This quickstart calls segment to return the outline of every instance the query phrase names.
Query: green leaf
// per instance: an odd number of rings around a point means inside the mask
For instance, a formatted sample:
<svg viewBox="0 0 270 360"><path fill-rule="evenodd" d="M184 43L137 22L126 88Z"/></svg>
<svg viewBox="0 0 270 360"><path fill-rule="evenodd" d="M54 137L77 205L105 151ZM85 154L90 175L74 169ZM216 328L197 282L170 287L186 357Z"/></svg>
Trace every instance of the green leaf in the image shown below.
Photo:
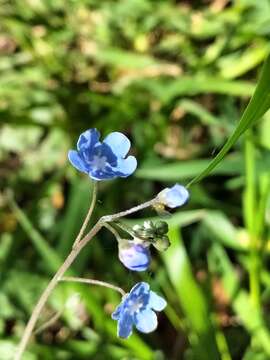
<svg viewBox="0 0 270 360"><path fill-rule="evenodd" d="M253 336L268 355L270 357L270 335L263 318L261 311L252 304L249 294L245 290L241 289L237 273L223 248L218 244L214 244L209 254L208 258L211 271L218 273L226 294L231 302L234 310L243 325L248 331Z"/></svg>
<svg viewBox="0 0 270 360"><path fill-rule="evenodd" d="M242 134L259 120L270 107L270 54L266 60L263 67L260 78L255 90L254 94L251 99L241 118L239 123L233 133L227 141L223 147L217 155L203 171L198 175L187 185L188 187L193 184L198 182L208 175L220 162L235 143Z"/></svg>
<svg viewBox="0 0 270 360"><path fill-rule="evenodd" d="M214 334L214 329L210 319L208 305L203 293L193 277L191 265L181 239L178 228L175 227L170 230L169 235L171 242L170 248L162 255L171 281L176 290L180 305L187 318L190 330L195 336L190 336L190 340L196 354L195 358L212 360L220 358L218 352Z"/></svg>
<svg viewBox="0 0 270 360"><path fill-rule="evenodd" d="M179 181L184 179L188 179L198 175L206 167L210 160L208 159L201 159L197 160L184 161L168 164L157 165L153 166L143 167L136 172L137 177L151 180L168 181ZM242 158L237 153L231 154L228 158L224 160L220 166L211 173L211 175L238 175L243 173L244 167Z"/></svg>
<svg viewBox="0 0 270 360"><path fill-rule="evenodd" d="M10 205L19 223L25 232L29 237L29 239L33 244L36 249L44 261L49 272L53 273L58 270L62 263L63 262L60 256L52 249L48 243L39 232L35 229L33 225L23 210L19 208L15 201L10 196L9 198Z"/></svg>

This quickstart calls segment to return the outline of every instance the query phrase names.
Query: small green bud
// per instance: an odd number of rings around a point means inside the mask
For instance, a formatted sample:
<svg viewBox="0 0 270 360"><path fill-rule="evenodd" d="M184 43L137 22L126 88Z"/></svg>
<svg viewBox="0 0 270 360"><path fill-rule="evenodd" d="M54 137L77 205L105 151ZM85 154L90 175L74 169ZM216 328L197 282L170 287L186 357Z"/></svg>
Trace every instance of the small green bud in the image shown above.
<svg viewBox="0 0 270 360"><path fill-rule="evenodd" d="M164 221L157 221L155 224L156 234L163 235L165 235L168 231L168 224Z"/></svg>
<svg viewBox="0 0 270 360"><path fill-rule="evenodd" d="M157 238L156 237L156 241L153 244L154 247L159 251L164 251L168 249L170 245L170 242L168 236L164 235L163 237Z"/></svg>

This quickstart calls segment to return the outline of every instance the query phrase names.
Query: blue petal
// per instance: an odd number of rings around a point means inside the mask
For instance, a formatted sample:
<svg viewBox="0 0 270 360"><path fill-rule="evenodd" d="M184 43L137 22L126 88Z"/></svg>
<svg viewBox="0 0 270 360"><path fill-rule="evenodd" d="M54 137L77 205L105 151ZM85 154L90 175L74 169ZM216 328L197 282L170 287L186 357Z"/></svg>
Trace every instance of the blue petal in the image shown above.
<svg viewBox="0 0 270 360"><path fill-rule="evenodd" d="M157 197L158 200L165 205L171 208L179 207L180 206L184 205L187 201L189 197L189 193L187 189L183 186L178 184L176 184L171 188L166 188L159 193Z"/></svg>
<svg viewBox="0 0 270 360"><path fill-rule="evenodd" d="M157 317L155 313L151 310L149 309L147 309L140 312L135 315L135 325L138 330L144 333L149 333L153 331L157 328Z"/></svg>
<svg viewBox="0 0 270 360"><path fill-rule="evenodd" d="M150 291L149 306L150 307L156 311L161 311L165 308L167 304L166 300L161 297L154 292L152 291Z"/></svg>
<svg viewBox="0 0 270 360"><path fill-rule="evenodd" d="M88 173L88 169L84 161L80 156L80 155L77 151L73 150L70 150L68 153L68 158L72 165L78 170L82 172Z"/></svg>
<svg viewBox="0 0 270 360"><path fill-rule="evenodd" d="M101 170L89 170L89 176L93 179L98 181L105 180L113 179L117 177L118 176L114 171L108 164L105 169L103 171Z"/></svg>
<svg viewBox="0 0 270 360"><path fill-rule="evenodd" d="M115 310L111 315L112 319L117 320L120 318L121 313L124 309L125 307L125 303L128 298L129 294L125 294L122 298L122 299L121 303L117 306Z"/></svg>
<svg viewBox="0 0 270 360"><path fill-rule="evenodd" d="M95 129L90 129L82 133L79 138L77 143L77 147L78 151L83 151L87 149L90 153L92 149L99 141L100 135L100 134L98 130L94 128Z"/></svg>
<svg viewBox="0 0 270 360"><path fill-rule="evenodd" d="M115 310L111 315L112 319L117 320L119 320L121 313L122 307L123 309L123 305L124 304L120 303Z"/></svg>
<svg viewBox="0 0 270 360"><path fill-rule="evenodd" d="M131 315L127 312L123 312L120 317L119 321L118 322L118 336L122 338L127 338L131 335L132 331L133 321L133 316Z"/></svg>
<svg viewBox="0 0 270 360"><path fill-rule="evenodd" d="M130 156L126 159L118 159L116 168L115 169L119 177L126 177L130 175L136 170L137 166L137 161L135 157L134 156Z"/></svg>
<svg viewBox="0 0 270 360"><path fill-rule="evenodd" d="M91 158L93 158L95 156L102 157L106 157L107 162L113 167L115 167L117 164L117 158L115 154L113 153L111 149L107 144L103 143L98 145L96 145L91 154Z"/></svg>
<svg viewBox="0 0 270 360"><path fill-rule="evenodd" d="M150 285L144 282L140 282L138 283L131 289L129 294L132 295L133 295L137 296L143 293L149 293L150 286L148 286Z"/></svg>
<svg viewBox="0 0 270 360"><path fill-rule="evenodd" d="M132 244L132 241L131 244L126 243L128 244L127 245L123 247L119 246L119 258L122 263L129 269L135 271L145 271L149 266L151 260L150 255L149 249L141 245L137 244Z"/></svg>
<svg viewBox="0 0 270 360"><path fill-rule="evenodd" d="M131 145L129 139L123 134L119 132L112 132L104 139L104 143L105 143L110 146L110 147L115 155L118 157L125 157L129 150Z"/></svg>

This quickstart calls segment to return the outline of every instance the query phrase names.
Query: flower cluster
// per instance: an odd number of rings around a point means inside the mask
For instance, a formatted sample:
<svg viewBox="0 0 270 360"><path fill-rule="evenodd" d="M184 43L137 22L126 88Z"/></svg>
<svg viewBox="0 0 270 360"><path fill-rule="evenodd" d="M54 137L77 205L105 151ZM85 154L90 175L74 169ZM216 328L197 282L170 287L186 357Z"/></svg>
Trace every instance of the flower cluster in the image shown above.
<svg viewBox="0 0 270 360"><path fill-rule="evenodd" d="M76 169L89 175L90 178L97 181L113 179L119 177L126 177L132 174L136 170L137 162L135 156L127 156L130 148L130 141L126 136L119 132L110 133L101 143L100 138L100 133L95 129L89 129L80 135L77 145L77 151L73 150L69 150L68 157L70 162ZM144 333L148 333L154 331L157 326L157 317L154 311L162 311L166 306L166 301L154 292L150 290L150 286L144 282L140 282L135 285L128 294L123 297L121 302L112 315L113 319L118 321L118 336L124 338L131 336L133 325L138 330ZM141 225L135 225L129 232L133 239L122 239L118 240L119 252L119 259L125 267L133 271L144 271L148 269L151 259L149 247L153 245L157 250L162 251L166 250L170 244L168 236L168 224L164 221L158 221L155 223L151 221L146 221ZM186 188L176 183L173 187L162 190L156 197L153 202L153 206L172 209L184 205L188 200L189 194Z"/></svg>

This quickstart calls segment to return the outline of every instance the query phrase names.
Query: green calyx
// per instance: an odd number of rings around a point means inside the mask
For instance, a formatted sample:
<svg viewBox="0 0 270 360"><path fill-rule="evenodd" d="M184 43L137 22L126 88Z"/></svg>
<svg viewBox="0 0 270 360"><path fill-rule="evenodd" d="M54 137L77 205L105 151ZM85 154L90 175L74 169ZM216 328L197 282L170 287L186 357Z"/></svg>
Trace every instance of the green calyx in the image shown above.
<svg viewBox="0 0 270 360"><path fill-rule="evenodd" d="M132 229L134 233L134 237L136 237L140 239L148 242L152 244L157 250L161 251L165 251L170 245L169 239L167 235L166 235L168 231L168 224L164 221L158 221L154 223L153 221L145 221L143 225L135 225Z"/></svg>

